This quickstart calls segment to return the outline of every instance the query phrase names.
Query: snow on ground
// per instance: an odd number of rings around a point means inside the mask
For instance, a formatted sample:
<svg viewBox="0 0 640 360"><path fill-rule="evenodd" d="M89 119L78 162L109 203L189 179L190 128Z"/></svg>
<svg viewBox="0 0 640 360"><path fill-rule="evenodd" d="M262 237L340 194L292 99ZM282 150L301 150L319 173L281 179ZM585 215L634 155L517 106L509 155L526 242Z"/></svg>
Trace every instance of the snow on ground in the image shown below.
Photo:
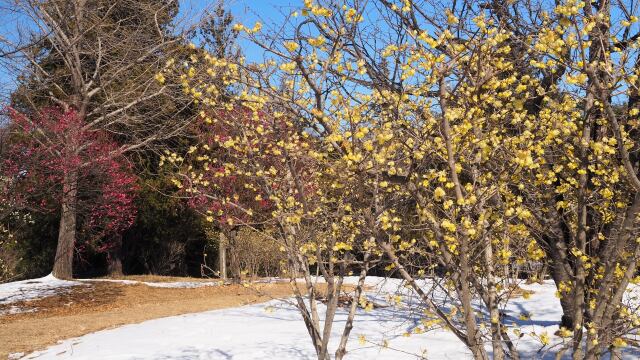
<svg viewBox="0 0 640 360"><path fill-rule="evenodd" d="M66 291L75 286L82 285L82 283L75 281L60 280L51 275L45 277L21 281L0 284L0 304L8 304L21 301L25 301L38 299L53 295L62 291Z"/></svg>
<svg viewBox="0 0 640 360"><path fill-rule="evenodd" d="M287 301L274 300L267 303L159 319L90 334L79 338L67 340L44 351L28 355L26 359L96 359L245 359L316 359L315 353L306 330L297 309ZM468 351L456 341L453 335L444 331L406 337L402 335L417 324L412 317L393 307L386 307L367 312L361 311L358 315L349 346L349 359L414 359L425 351L429 358L458 359L468 357ZM337 318L330 347L335 349L347 313L342 310ZM358 340L362 334L368 342L361 346ZM384 340L389 341L389 348L380 347ZM382 294L375 302L385 302ZM405 353L390 349L400 348Z"/></svg>
<svg viewBox="0 0 640 360"><path fill-rule="evenodd" d="M89 334L78 338L66 340L45 350L27 355L24 359L108 359L113 360L262 359L316 359L314 351L300 315L289 300L273 300L268 303L157 319ZM347 359L418 359L422 357L430 359L471 359L468 349L451 333L443 330L435 330L420 334L405 335L420 325L419 303L397 279L385 279L370 277L366 283L374 289L367 292L368 298L379 304L385 304L391 295L399 291L406 295L398 306L379 307L367 312L359 309L348 346ZM554 336L561 313L553 282L520 286L535 293L529 299L519 298L512 301L506 309L507 323L520 327L523 337L512 336L523 358L554 359L558 344L550 351L535 337L545 333L550 337L552 346L562 341ZM336 318L329 349L335 349L346 318L346 311L341 309ZM637 354L624 354L627 359L638 358ZM354 284L355 277L348 280Z"/></svg>
<svg viewBox="0 0 640 360"><path fill-rule="evenodd" d="M81 279L78 281L93 282L111 282L130 285L143 284L151 287L164 288L197 288L211 286L218 286L226 283L222 280L198 281L186 281L164 282L153 282L133 280L115 279ZM251 283L264 283L287 282L290 280L279 278L262 278L260 279L251 281Z"/></svg>
<svg viewBox="0 0 640 360"><path fill-rule="evenodd" d="M96 282L110 282L131 285L139 284L143 284L151 287L164 288L196 288L210 286L218 286L223 283L220 281L213 281L191 282L187 281L171 282L151 282L132 280L110 279L83 279L79 281Z"/></svg>
<svg viewBox="0 0 640 360"><path fill-rule="evenodd" d="M34 312L38 310L36 308L26 309L23 308L18 306L14 306L12 305L6 309L0 310L0 316L7 315L17 314L22 313Z"/></svg>

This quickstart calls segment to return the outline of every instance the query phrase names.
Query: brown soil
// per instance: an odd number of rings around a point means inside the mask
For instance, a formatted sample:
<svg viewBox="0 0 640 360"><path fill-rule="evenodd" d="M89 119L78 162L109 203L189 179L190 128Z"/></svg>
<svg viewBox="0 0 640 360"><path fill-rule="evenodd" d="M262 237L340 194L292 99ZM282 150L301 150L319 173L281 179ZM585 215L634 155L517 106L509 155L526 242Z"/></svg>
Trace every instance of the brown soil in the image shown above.
<svg viewBox="0 0 640 360"><path fill-rule="evenodd" d="M241 285L232 285L210 286L189 289L157 288L144 285L127 285L110 282L92 282L87 286L72 287L68 292L37 300L10 304L25 309L36 309L38 311L0 316L0 359L6 358L10 353L19 352L27 353L45 348L61 340L78 336L97 331L156 318L252 304L291 295L292 291L289 283L253 284L248 287ZM161 279L144 277L130 280L157 281ZM198 281L192 278L187 281Z"/></svg>

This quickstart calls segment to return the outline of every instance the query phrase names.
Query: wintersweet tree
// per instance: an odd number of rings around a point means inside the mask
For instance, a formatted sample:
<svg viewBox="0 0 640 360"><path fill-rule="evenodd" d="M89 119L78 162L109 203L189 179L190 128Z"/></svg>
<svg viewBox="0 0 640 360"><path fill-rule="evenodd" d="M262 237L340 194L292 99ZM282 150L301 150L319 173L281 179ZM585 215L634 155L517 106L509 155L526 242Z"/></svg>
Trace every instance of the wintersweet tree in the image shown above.
<svg viewBox="0 0 640 360"><path fill-rule="evenodd" d="M252 186L253 180L241 171L237 171L237 162L246 162L251 157L241 157L229 147L237 138L243 136L243 127L255 126L254 115L250 108L239 106L232 109L223 109L210 108L202 111L200 121L193 126L197 142L191 146L184 158L178 157L167 151L161 158L161 163L175 165L184 176L173 183L180 189L180 193L187 198L190 206L195 209L220 232L219 249L220 261L225 261L227 245L229 250L231 277L236 282L241 281L241 272L236 245L238 234L242 227L249 227L255 229L263 229L271 217L270 213L274 210L272 201L268 199L268 194ZM260 111L256 116L261 119L260 126L266 127L270 126L265 113ZM261 167L276 165L276 159L261 158ZM224 122L212 119L227 119ZM222 272L225 265L220 265ZM277 140L272 139L263 143ZM220 276L227 275L221 272Z"/></svg>
<svg viewBox="0 0 640 360"><path fill-rule="evenodd" d="M571 1L564 3L494 2L475 6L470 2L447 4L442 8L427 3L381 1L390 13L378 16L407 30L400 36L393 36L380 55L388 60L371 57L372 43L366 43L359 49L362 74L370 74L372 89L387 84L387 103L409 106L420 96L434 100L420 109L436 108L438 134L417 142L447 161L442 185L433 189L433 197L455 210L446 218L429 210L434 232L439 223L454 249L461 248L461 262L476 255L472 248L462 249L472 234L489 234L483 253L490 254L490 245L499 245L501 251L472 267L491 276L490 265L509 260L512 249L508 243L533 237L538 244L530 244L530 259L540 258L542 249L548 255L564 314L560 335L572 338L563 350L571 349L575 358L594 358L627 344L623 336L639 324L632 304L623 303L624 295L637 272L638 248L638 200L637 88L637 10L633 4ZM331 27L316 19L319 45L333 46L342 26ZM471 225L482 218L488 227L464 234L467 194L473 195ZM324 18L338 11L310 3L307 12ZM484 301L483 287L491 298L491 277L475 290ZM358 32L354 40L381 37ZM467 278L463 264L453 277ZM418 78L418 91L411 89L411 80ZM495 357L497 332L492 320ZM400 118L413 119L407 112L398 114ZM445 235L433 244L448 243ZM467 336L475 321L467 321ZM539 336L544 345L549 337ZM479 349L474 356L484 357ZM493 231L500 237L490 239Z"/></svg>
<svg viewBox="0 0 640 360"><path fill-rule="evenodd" d="M451 33L445 21L441 34L413 31L404 27L399 8L391 6L379 13L376 7L360 7L357 3L340 5L307 1L302 10L303 20L293 20L291 34L275 41L261 37L255 27L242 27L247 34L278 59L276 81L271 71L259 79L259 91L294 114L323 142L324 161L339 164L340 172L359 185L355 190L373 249L391 260L389 270L396 269L421 298L426 309L425 323L448 327L479 358L488 358L484 346L486 339L493 343L494 357L503 358L506 350L516 357L517 352L508 336L499 310L509 299L513 291L505 279L499 281L497 275L510 262L510 243L528 236L521 222L529 213L517 207L517 196L509 186L522 168L511 160L523 146L520 134L509 128L512 120L523 116L524 110L515 102L501 101L518 86L508 73L511 67L506 55L505 34L497 29L482 30L480 24L463 33L471 39L465 44L447 43ZM441 284L425 286L415 280L433 266L443 267L445 274ZM434 296L434 288L450 295L461 317L448 312ZM488 314L476 315L475 300L482 301ZM364 18L385 18L384 24L368 24ZM419 257L428 258L421 269L411 261ZM472 93L485 93L484 97L468 98ZM504 76L504 81L497 81L493 76ZM368 39L379 39L375 44Z"/></svg>
<svg viewBox="0 0 640 360"><path fill-rule="evenodd" d="M494 306L500 283L492 289L496 265L510 262L514 244L526 244L528 260L537 260L548 253L564 313L561 335L573 338L565 346L573 351L574 358L593 358L626 344L623 336L639 322L633 312L637 305L623 303L624 295L637 270L638 248L638 182L637 61L637 10L633 4L571 1L564 3L494 2L486 4L460 2L439 6L425 2L401 2L381 1L387 12L367 13L355 3L339 7L307 1L303 13L307 18L281 53L288 62L280 68L306 76L334 68L342 77L331 79L347 89L349 98L357 98L357 90L367 87L368 95L381 97L372 108L383 109L392 129L410 129L409 134L390 130L380 138L417 146L403 155L406 170L398 171L399 158L381 159L393 162L391 174L405 172L424 181L428 198L418 209L435 237L433 244L443 255L439 261L452 270L450 277L459 286L458 297L465 314L464 335L475 356L485 358L479 340L473 340L477 319L470 313L468 288L488 306L494 356L499 356L501 325ZM366 14L367 18L386 19L383 27L354 26ZM308 84L317 96L333 96L329 87ZM411 158L424 155L429 160L422 166ZM416 185L410 195L419 196L421 191ZM344 83L352 79L357 86L348 87ZM546 345L549 337L540 335L541 342ZM321 56L328 52L330 62ZM309 44L317 50L307 51ZM537 243L526 243L532 237Z"/></svg>
<svg viewBox="0 0 640 360"><path fill-rule="evenodd" d="M239 87L233 98L218 98L215 85L187 74L186 91L206 106L231 107L241 104L257 111L268 108L291 125L281 143L262 136L263 126L248 126L226 145L243 148L234 164L254 163L252 156L266 154L251 141L263 141L277 150L267 153L281 164L297 163L303 156L316 177L296 168L273 166L272 177L291 180L275 186L274 204L284 241L308 241L320 233L339 239L332 249L354 251L355 256L384 254L429 310L424 320L445 326L468 346L476 359L489 358L484 343L490 343L495 358L518 357L518 350L508 336L507 319L499 310L510 301L512 263L549 261L564 313L560 336L568 338L559 354L570 349L574 358L596 358L627 344L625 335L639 324L634 305L623 302L629 283L636 280L639 241L638 167L637 41L636 8L619 3L570 1L565 3L512 1L432 3L425 1L332 2L307 0L274 36L261 34L262 23L235 26L268 54L264 65L231 64L208 56L212 74L228 71L226 81ZM443 272L432 287L423 287L416 279L435 266ZM434 287L449 295L456 311L447 313L434 295ZM303 247L307 261L312 253L323 255L316 244ZM544 346L550 345L549 334L534 334ZM264 182L264 172L251 171L261 182L273 185L274 179ZM325 264L340 264L340 258L330 257ZM316 192L304 192L308 183Z"/></svg>
<svg viewBox="0 0 640 360"><path fill-rule="evenodd" d="M540 245L548 252L554 267L554 276L564 312L563 325L573 339L567 347L574 352L572 357L593 359L626 346L625 336L640 324L636 311L638 304L623 302L630 283L637 282L637 263L640 256L640 174L638 106L638 45L637 4L629 3L568 1L554 6L538 27L539 35L531 41L529 49L535 56L529 63L543 74L553 74L547 83L535 81L529 92L539 94L538 102L530 110L529 131L536 129L539 136L529 154L535 166L530 176L524 178L526 200L536 216L527 225L537 233Z"/></svg>
<svg viewBox="0 0 640 360"><path fill-rule="evenodd" d="M84 123L74 110L65 112L55 108L44 109L37 117L29 117L10 109L11 146L5 155L2 175L13 179L10 191L12 197L30 211L61 212L61 225L74 227L63 231L80 231L82 239L104 251L108 251L113 244L111 240L129 227L135 218L136 211L133 202L137 185L129 163L123 158L119 148L108 134L84 130ZM76 248L75 242L68 243L60 242L56 255L65 259L56 259L54 269L57 273L69 271ZM70 212L81 215L72 219L65 218ZM71 177L75 186L69 186L67 180Z"/></svg>
<svg viewBox="0 0 640 360"><path fill-rule="evenodd" d="M272 69L256 67L249 72L238 64L206 54L192 60L183 77L185 89L203 106L203 143L193 147L188 155L171 154L164 160L183 170L177 174L176 184L210 207L208 215L212 221L249 226L278 242L287 259L286 272L290 278L296 301L319 358L329 359L329 342L336 312L348 289L343 279L352 273L359 277L352 296L347 297L348 319L335 353L338 359L344 356L357 306L371 307L362 296L366 271L376 263L378 254L369 228L376 220L370 215L373 198L362 195L362 185L349 169L352 160L331 152L334 145L323 143L310 125L315 123L317 116L291 111L291 104L281 108L279 103L269 104L264 93L243 86L244 82L259 81L262 72ZM238 95L228 95L219 87L221 83L239 87ZM209 77L198 76L194 63L205 62L209 67L203 70ZM324 316L318 309L321 301L328 305ZM300 277L304 280L302 289L297 285ZM321 289L320 281L326 283L326 290Z"/></svg>
<svg viewBox="0 0 640 360"><path fill-rule="evenodd" d="M458 60L454 54L448 66L438 69L442 60L417 45L411 61L431 66L405 88L393 88L393 79L384 81L384 70L370 67L365 56L366 46L353 37L360 18L359 13L352 8L343 22L332 23L344 9L324 7L308 2L304 7L309 33L297 29L293 38L265 48L279 59L257 67L231 63L205 56L212 67L211 74L229 71L228 81L239 85L241 92L230 102L216 98L216 86L196 78L194 70L186 75L187 91L207 106L234 106L234 102L257 109L274 108L293 133L282 132L278 126L244 126L237 137L225 138L222 147L243 149L229 168L247 163L251 166L262 163L253 157L268 155L268 160L281 159L276 165L238 172L243 175L255 174L269 191L278 211L272 212L292 263L307 269L309 264L317 263L321 276L331 280L333 269L347 263L343 254L363 258L351 264L362 263L361 283L372 258L385 254L408 282L420 296L437 321L452 330L480 358L487 358L483 343L485 336L493 340L497 357L503 352L502 345L512 346L500 324L499 306L507 300L509 292L504 288L498 299L494 265L498 256L493 254L492 246L497 236L488 221L496 223L495 232L507 231L504 218L500 213L486 219L479 217L488 206L475 206L496 198L494 207L509 205L498 193L499 188L477 171L478 164L471 164L464 175L476 177L474 184L460 183L457 158L468 157L465 143L460 145L466 152L453 150L452 134L439 139L440 132L451 132L449 123L463 119L458 104L451 104L451 114L443 116L446 101L453 102L441 80L455 75ZM452 287L447 289L459 305L463 318L454 318L432 299L432 291L419 286L401 254L433 251L442 250L437 258L446 266ZM326 333L320 334L313 315L316 311L312 302L310 311L302 311L320 358L326 358ZM487 147L475 144L478 138L487 136L510 117L505 115L488 121L486 127L463 139L478 154ZM481 40L457 51L478 52L489 60L500 60L498 47L481 51ZM472 302L478 295L491 311L488 317L477 317ZM250 27L239 26L259 44L275 43L259 38L260 23ZM511 154L507 148L491 160L495 165ZM279 131L285 137L270 140L265 132ZM455 188L455 202L447 198L445 190ZM222 117L210 121L231 121L232 127L243 123ZM429 111L433 99L442 100L433 112ZM312 281L307 270L302 272L308 286ZM481 70L471 68L468 73L477 78ZM506 104L504 112L513 112L516 105ZM335 356L344 356L345 349L342 343ZM416 184L426 189L424 197L415 188ZM460 81L463 88L472 88L475 84ZM478 112L486 111L478 99ZM274 184L272 177L287 182ZM490 33L485 36L492 40L497 34ZM188 176L200 180L198 172ZM406 74L417 73L407 66ZM469 202L465 202L463 191L468 194ZM305 162L297 158L307 153ZM291 164L307 164L300 169ZM306 304L299 302L299 308L306 309ZM483 335L482 328L493 330ZM304 191L309 185L315 192ZM488 278L489 289L483 287ZM342 338L345 345L348 333Z"/></svg>

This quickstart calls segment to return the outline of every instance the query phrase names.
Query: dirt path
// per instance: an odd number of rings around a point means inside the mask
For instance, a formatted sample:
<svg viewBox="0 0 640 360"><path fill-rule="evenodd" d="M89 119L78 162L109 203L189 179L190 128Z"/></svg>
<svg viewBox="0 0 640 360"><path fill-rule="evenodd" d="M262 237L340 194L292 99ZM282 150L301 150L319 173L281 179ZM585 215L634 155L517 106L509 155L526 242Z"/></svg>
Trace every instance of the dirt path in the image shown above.
<svg viewBox="0 0 640 360"><path fill-rule="evenodd" d="M110 282L92 282L87 286L77 286L67 293L15 305L30 308L37 308L39 311L0 316L0 359L6 359L9 354L19 352L27 353L45 348L61 340L80 336L85 334L126 324L136 323L155 318L233 307L261 302L292 295L290 285L286 283L262 284L254 284L249 287L238 285L210 286L195 288L159 288L142 285L127 285Z"/></svg>

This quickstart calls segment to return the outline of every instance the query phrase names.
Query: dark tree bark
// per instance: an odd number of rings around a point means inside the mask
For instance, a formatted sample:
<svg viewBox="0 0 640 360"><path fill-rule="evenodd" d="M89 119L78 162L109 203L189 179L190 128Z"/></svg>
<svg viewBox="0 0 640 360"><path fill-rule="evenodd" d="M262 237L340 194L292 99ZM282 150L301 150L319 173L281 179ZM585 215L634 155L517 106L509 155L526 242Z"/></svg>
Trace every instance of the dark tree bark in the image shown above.
<svg viewBox="0 0 640 360"><path fill-rule="evenodd" d="M60 227L57 247L52 274L56 277L62 279L69 279L73 277L73 260L75 245L76 234L77 212L76 204L77 200L77 173L71 170L64 178L61 211Z"/></svg>
<svg viewBox="0 0 640 360"><path fill-rule="evenodd" d="M560 322L560 326L571 330L574 326L574 317L573 315L575 311L574 300L565 294L560 299L563 314ZM552 254L551 265L551 269L550 274L557 288L559 283L568 283L571 279L570 275L566 271L560 259L554 259Z"/></svg>
<svg viewBox="0 0 640 360"><path fill-rule="evenodd" d="M122 259L123 255L122 236L118 234L112 240L112 246L108 253L108 271L109 275L114 276L119 276L123 275Z"/></svg>
<svg viewBox="0 0 640 360"><path fill-rule="evenodd" d="M237 237L239 230L238 226L231 229L232 230L227 231L227 236L228 244L230 252L230 269L232 281L235 283L240 283L241 279L241 271L238 253L237 244Z"/></svg>

